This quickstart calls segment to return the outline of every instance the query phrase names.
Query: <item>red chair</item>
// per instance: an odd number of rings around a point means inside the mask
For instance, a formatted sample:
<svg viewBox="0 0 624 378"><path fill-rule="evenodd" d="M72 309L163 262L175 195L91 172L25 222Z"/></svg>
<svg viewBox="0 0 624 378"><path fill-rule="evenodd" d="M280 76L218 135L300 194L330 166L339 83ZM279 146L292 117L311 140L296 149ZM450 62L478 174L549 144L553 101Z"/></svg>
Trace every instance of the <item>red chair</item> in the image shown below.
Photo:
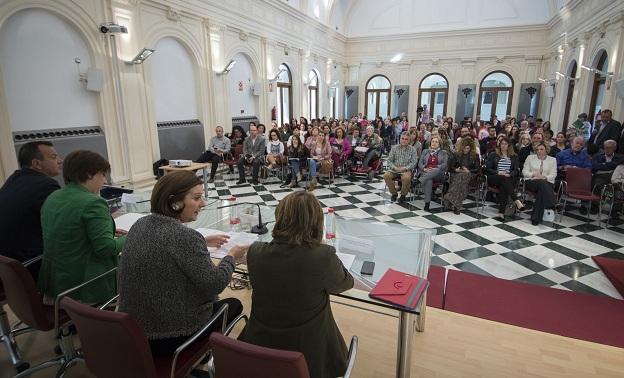
<svg viewBox="0 0 624 378"><path fill-rule="evenodd" d="M28 376L37 371L50 367L59 365L59 375L79 357L71 342L71 333L62 331L62 327L69 319L67 315L54 306L44 304L42 295L38 290L30 272L19 261L0 255L0 277L2 281L7 302L9 306L18 319L31 329L45 332L55 329L59 339L59 345L63 354L48 361L22 371L17 377ZM21 333L26 332L27 328L23 328L17 331Z"/></svg>
<svg viewBox="0 0 624 378"><path fill-rule="evenodd" d="M565 213L565 208L568 198L583 201L593 202L598 201L600 211L598 212L600 224L602 221L601 210L605 201L604 202L605 187L600 196L594 194L591 184L592 180L592 174L590 169L584 168L571 167L566 170L566 176L565 181L562 181L560 189L564 196L562 215Z"/></svg>
<svg viewBox="0 0 624 378"><path fill-rule="evenodd" d="M208 341L207 329L217 321L218 317L222 315L222 330L225 330L227 318L227 305L223 305L212 317L207 324L192 336L170 356L152 356L146 335L135 318L127 313L101 310L81 303L67 297L62 300L62 307L68 314L76 326L81 343L82 352L87 366L92 373L101 378L122 378L185 377L206 355L210 348Z"/></svg>
<svg viewBox="0 0 624 378"><path fill-rule="evenodd" d="M231 169L235 166L236 166L240 157L243 153L244 149L242 144L240 145L235 145L233 154L230 154L224 155L222 163L228 166L229 169ZM228 156L232 157L230 158L232 159L227 159Z"/></svg>
<svg viewBox="0 0 624 378"><path fill-rule="evenodd" d="M214 333L209 337L214 359L216 378L239 378L243 377L266 378L310 378L309 373L304 355L300 352L280 350L258 346L234 339L218 333ZM349 353L347 370L343 377L347 378L351 376L357 352L358 337L354 336L351 341Z"/></svg>

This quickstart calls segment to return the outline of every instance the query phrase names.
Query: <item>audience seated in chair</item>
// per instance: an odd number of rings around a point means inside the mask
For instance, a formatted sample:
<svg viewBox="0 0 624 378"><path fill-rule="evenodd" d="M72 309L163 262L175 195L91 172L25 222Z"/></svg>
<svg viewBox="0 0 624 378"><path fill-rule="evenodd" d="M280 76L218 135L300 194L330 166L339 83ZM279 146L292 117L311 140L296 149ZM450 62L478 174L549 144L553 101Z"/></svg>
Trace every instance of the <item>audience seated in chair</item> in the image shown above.
<svg viewBox="0 0 624 378"><path fill-rule="evenodd" d="M448 152L440 148L440 141L439 137L432 137L430 141L430 148L424 150L420 157L418 165L418 181L422 186L424 195L425 211L429 211L433 187L433 182L442 180L447 169L448 159Z"/></svg>
<svg viewBox="0 0 624 378"><path fill-rule="evenodd" d="M298 137L292 138L292 144L288 148L288 157L289 163L291 170L291 181L289 185L290 188L298 187L298 183L302 180L301 169L302 165L307 164L307 161L310 156L310 153L308 149Z"/></svg>
<svg viewBox="0 0 624 378"><path fill-rule="evenodd" d="M252 184L257 185L258 183L258 175L260 167L263 165L264 159L264 155L266 151L266 138L262 136L258 135L258 131L255 125L250 124L249 130L250 134L245 140L243 154L240 158L237 165L238 169L239 177L238 185L245 183L245 172L244 165L248 164L252 165Z"/></svg>
<svg viewBox="0 0 624 378"><path fill-rule="evenodd" d="M462 204L468 193L470 187L474 182L480 169L480 160L474 145L473 139L469 137L461 138L460 148L451 160L449 166L449 170L451 177L449 189L444 197L444 203L446 208L452 208L455 214L459 214L463 208Z"/></svg>
<svg viewBox="0 0 624 378"><path fill-rule="evenodd" d="M266 159L269 171L276 166L282 165L282 161L284 153L285 148L283 143L280 139L278 129L273 129L269 131L268 141L266 147Z"/></svg>
<svg viewBox="0 0 624 378"><path fill-rule="evenodd" d="M151 214L139 219L130 229L121 259L119 276L120 282L119 310L131 314L138 320L149 340L153 353L159 355L171 354L193 334L205 324L224 303L228 304L227 319L232 320L242 312L242 305L239 300L232 298L217 300L217 296L227 287L235 267L235 260L245 255L248 246L235 246L215 267L206 247L218 247L227 242L227 235L212 235L204 238L201 234L183 224L196 220L201 207L205 205L201 180L191 172L180 171L166 175L157 182L151 196Z"/></svg>
<svg viewBox="0 0 624 378"><path fill-rule="evenodd" d="M313 191L318 184L317 177L321 164L328 164L327 161L331 162L332 149L330 145L327 137L324 132L318 132L315 139L309 145L310 158L308 160L308 166L311 179L306 190Z"/></svg>
<svg viewBox="0 0 624 378"><path fill-rule="evenodd" d="M336 255L334 247L322 243L323 233L323 213L320 203L313 194L305 191L298 191L290 194L280 201L275 213L276 221L273 231L273 242L256 242L250 247L247 258L250 281L253 288L251 316L239 339L243 341L265 347L303 352L312 377L334 377L343 375L347 366L347 346L333 318L330 305L329 294L342 292L353 287L353 278L344 267Z"/></svg>
<svg viewBox="0 0 624 378"><path fill-rule="evenodd" d="M204 163L211 162L211 169L209 182L214 182L214 178L218 167L219 162L223 161L223 155L230 152L231 148L231 141L224 136L224 131L221 126L217 126L215 130L216 134L211 140L207 149L197 160L197 162Z"/></svg>
<svg viewBox="0 0 624 378"><path fill-rule="evenodd" d="M557 176L557 180L565 180L565 172L569 167L588 168L588 169L592 168L591 159L584 147L585 143L583 137L574 137L571 143L570 148L560 152L556 156L558 173ZM588 208L584 206L581 206L580 211L584 215L588 213Z"/></svg>
<svg viewBox="0 0 624 378"><path fill-rule="evenodd" d="M341 168L351 154L352 147L349 141L346 137L344 129L342 127L338 127L335 131L335 135L331 137L329 141L332 148L332 159L334 163L334 168L337 169Z"/></svg>
<svg viewBox="0 0 624 378"><path fill-rule="evenodd" d="M510 144L509 139L505 137L499 142L499 146L488 157L486 163L486 172L488 185L498 188L500 192L498 193L499 213L506 213L505 209L509 207L511 210L510 202L515 202L516 208L523 210L524 206L517 196L516 185L518 173L518 158L513 148Z"/></svg>
<svg viewBox="0 0 624 378"><path fill-rule="evenodd" d="M371 161L381 158L381 152L380 152L383 147L383 141L378 135L374 133L374 127L369 125L366 129L366 135L362 139L359 144L359 146L368 148L364 157L362 164L364 167L368 166Z"/></svg>
<svg viewBox="0 0 624 378"><path fill-rule="evenodd" d="M22 262L38 257L43 253L43 245L41 221L41 208L44 202L50 194L60 188L57 182L51 178L61 173L62 162L51 142L43 141L25 143L19 150L18 159L20 166L6 181L0 190L0 250L0 254ZM36 280L39 272L40 262L29 265L28 269Z"/></svg>
<svg viewBox="0 0 624 378"><path fill-rule="evenodd" d="M479 155L480 157L481 155L480 148L478 140L477 141L476 136L475 134L474 136L469 127L465 126L463 126L460 130L460 137L457 138L454 149L457 152L460 147L462 138L466 138L469 137L472 139L475 146L475 149Z"/></svg>
<svg viewBox="0 0 624 378"><path fill-rule="evenodd" d="M558 132L555 138L555 143L551 148L549 155L555 158L557 154L562 151L569 148L569 146L567 143L567 139L565 133L561 132Z"/></svg>
<svg viewBox="0 0 624 378"><path fill-rule="evenodd" d="M409 133L403 132L401 136L399 144L392 146L387 162L388 168L383 177L386 184L391 194L391 200L394 201L397 199L397 191L394 182L395 178L400 178L401 184L401 195L398 202L404 202L410 189L412 177L412 171L416 166L418 162L418 154L414 147L409 145Z"/></svg>
<svg viewBox="0 0 624 378"><path fill-rule="evenodd" d="M524 163L529 155L535 154L535 149L543 140L543 134L538 132L534 132L531 136L531 144L522 148L518 152L519 169L522 169Z"/></svg>
<svg viewBox="0 0 624 378"><path fill-rule="evenodd" d="M556 199L554 191L554 183L557 173L556 159L548 155L549 147L547 143L543 141L534 146L535 154L528 156L524 164L522 172L525 182L525 188L534 193L535 199L531 216L531 221L533 225L539 224L542 220L545 209L553 209L556 204Z"/></svg>
<svg viewBox="0 0 624 378"><path fill-rule="evenodd" d="M617 142L614 140L605 140L602 151L593 156L592 161L592 187L595 194L599 194L603 187L611 182L611 177L616 167L624 161L624 155L617 153ZM592 213L597 213L598 209L596 205L592 203L591 210Z"/></svg>
<svg viewBox="0 0 624 378"><path fill-rule="evenodd" d="M41 212L44 251L38 283L40 291L45 297L45 301L52 304L57 295L68 289L76 286L117 266L119 253L123 247L126 237L115 237L115 227L106 201L99 196L100 190L107 180L106 175L110 173L110 165L103 157L93 151L79 150L69 153L64 162L63 175L66 186L54 192L44 202ZM86 303L104 302L116 294L116 284L114 275L87 286L71 294L73 298Z"/></svg>

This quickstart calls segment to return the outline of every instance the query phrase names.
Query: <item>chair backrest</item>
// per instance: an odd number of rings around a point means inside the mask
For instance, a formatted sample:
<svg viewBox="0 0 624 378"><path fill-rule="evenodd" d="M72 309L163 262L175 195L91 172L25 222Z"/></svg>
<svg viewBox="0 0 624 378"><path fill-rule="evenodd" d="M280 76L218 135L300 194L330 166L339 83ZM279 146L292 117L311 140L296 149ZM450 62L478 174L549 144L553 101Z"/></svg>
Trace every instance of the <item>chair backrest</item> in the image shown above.
<svg viewBox="0 0 624 378"><path fill-rule="evenodd" d="M571 193L591 193L592 190L591 185L591 170L587 168L570 167L566 171L566 175L567 191Z"/></svg>
<svg viewBox="0 0 624 378"><path fill-rule="evenodd" d="M128 377L146 378L157 376L156 369L147 339L142 329L136 320L130 315L126 313L101 310L78 302L66 296L61 302L61 306L69 315L76 326L85 360L87 366L92 373L101 378Z"/></svg>
<svg viewBox="0 0 624 378"><path fill-rule="evenodd" d="M235 378L244 377L267 378L310 378L305 357L299 352L278 350L254 345L225 336L214 331L209 338L214 358L216 378Z"/></svg>
<svg viewBox="0 0 624 378"><path fill-rule="evenodd" d="M37 288L31 273L18 261L4 256L0 256L0 279L4 288L4 293L6 300L14 314L25 324L38 330L45 331L51 330L54 326L54 320L47 315L44 310L43 299Z"/></svg>
<svg viewBox="0 0 624 378"><path fill-rule="evenodd" d="M244 151L244 146L241 144L236 144L234 148L234 160L238 160L243 153Z"/></svg>

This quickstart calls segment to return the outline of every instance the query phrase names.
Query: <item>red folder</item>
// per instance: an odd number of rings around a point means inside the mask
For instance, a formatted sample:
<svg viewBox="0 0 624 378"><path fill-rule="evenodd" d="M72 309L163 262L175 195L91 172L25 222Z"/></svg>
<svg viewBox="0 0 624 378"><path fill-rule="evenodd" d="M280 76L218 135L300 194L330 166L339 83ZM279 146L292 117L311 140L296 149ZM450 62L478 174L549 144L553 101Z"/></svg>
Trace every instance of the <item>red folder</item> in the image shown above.
<svg viewBox="0 0 624 378"><path fill-rule="evenodd" d="M369 294L369 297L410 309L415 309L421 297L429 285L428 280L412 275L391 269L388 269Z"/></svg>

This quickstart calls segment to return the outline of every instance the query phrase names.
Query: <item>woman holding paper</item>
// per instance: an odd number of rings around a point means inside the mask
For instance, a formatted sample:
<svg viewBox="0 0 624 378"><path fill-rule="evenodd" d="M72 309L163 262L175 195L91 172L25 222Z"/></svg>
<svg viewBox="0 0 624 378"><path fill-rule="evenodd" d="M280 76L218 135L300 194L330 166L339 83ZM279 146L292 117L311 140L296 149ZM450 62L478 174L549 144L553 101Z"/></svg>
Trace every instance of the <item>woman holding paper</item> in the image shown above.
<svg viewBox="0 0 624 378"><path fill-rule="evenodd" d="M342 376L346 369L347 347L333 318L328 294L342 292L353 287L353 278L338 258L334 247L322 244L323 230L323 213L320 203L313 194L305 191L298 191L290 194L280 201L275 213L276 222L272 233L273 242L256 242L250 247L247 258L248 269L253 290L251 316L249 322L239 337L243 341L262 346L303 352L311 377L331 377Z"/></svg>
<svg viewBox="0 0 624 378"><path fill-rule="evenodd" d="M122 254L119 272L120 310L136 317L147 336L153 353L159 355L170 355L193 334L200 329L223 304L228 304L228 323L242 312L242 304L237 298L227 298L217 301L217 296L226 288L230 281L235 267L235 260L244 257L248 247L234 246L216 267L210 257L206 247L219 247L228 241L227 235L212 235L205 238L197 231L182 224L196 220L200 209L204 205L202 181L192 172L180 171L163 176L155 185L151 197L151 214L140 219L130 228ZM220 322L216 322L215 327L219 326Z"/></svg>

